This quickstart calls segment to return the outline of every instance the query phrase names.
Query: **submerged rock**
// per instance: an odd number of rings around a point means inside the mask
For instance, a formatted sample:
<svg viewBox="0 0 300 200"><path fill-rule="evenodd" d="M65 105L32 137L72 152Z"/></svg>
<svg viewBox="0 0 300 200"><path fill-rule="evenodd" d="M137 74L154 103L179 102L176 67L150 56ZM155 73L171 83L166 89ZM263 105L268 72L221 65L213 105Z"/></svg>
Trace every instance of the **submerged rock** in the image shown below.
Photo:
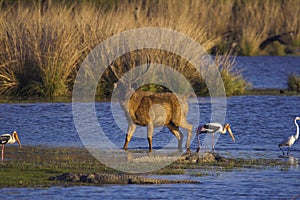
<svg viewBox="0 0 300 200"><path fill-rule="evenodd" d="M226 162L229 160L216 153L208 152L200 152L202 153L197 153L185 154L180 157L177 161L177 162L186 164L191 163L203 163L220 162Z"/></svg>

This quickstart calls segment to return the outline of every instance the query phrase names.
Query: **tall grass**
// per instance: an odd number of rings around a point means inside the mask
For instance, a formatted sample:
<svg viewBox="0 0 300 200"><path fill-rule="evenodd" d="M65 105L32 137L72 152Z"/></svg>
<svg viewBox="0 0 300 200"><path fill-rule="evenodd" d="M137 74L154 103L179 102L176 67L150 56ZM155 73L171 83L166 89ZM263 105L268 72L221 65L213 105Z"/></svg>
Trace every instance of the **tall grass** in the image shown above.
<svg viewBox="0 0 300 200"><path fill-rule="evenodd" d="M24 3L19 2L9 7L4 7L0 20L1 31L0 46L0 83L0 95L36 96L51 97L70 94L76 73L79 67L81 62L89 51L105 39L115 34L125 30L145 26L156 26L170 28L185 33L202 44L204 48L208 49L212 47L217 38L207 36L205 29L196 23L193 23L192 18L188 14L192 7L188 7L179 14L180 9L173 4L165 4L169 9L157 7L159 12L142 12L137 18L133 15L137 5L139 9L144 9L142 4L137 1L135 4L129 3L124 3L125 7L119 6L114 9L107 10L107 6L97 7L86 3L78 4L51 3L51 7L43 8L41 4L37 3L29 7ZM145 8L150 8L153 2L149 1ZM176 8L178 12L174 12Z"/></svg>
<svg viewBox="0 0 300 200"><path fill-rule="evenodd" d="M260 52L258 47L261 42L265 39L271 36L283 33L290 31L295 31L296 35L290 42L291 44L299 38L299 28L300 20L298 16L300 9L299 1L277 1L275 0L257 1L254 0L248 1L239 0L235 2L233 14L233 18L234 22L232 26L232 30L236 33L236 37L239 38L238 42L240 46L240 55L255 55L270 52Z"/></svg>
<svg viewBox="0 0 300 200"><path fill-rule="evenodd" d="M68 94L72 73L76 72L76 68L79 63L86 48L80 41L77 32L75 24L64 22L69 19L71 14L71 9L66 9L66 7L57 7L50 9L42 15L37 3L32 9L28 7L19 4L12 8L8 8L7 12L1 16L0 27L1 25L1 41L0 48L1 52L0 56L1 64L0 72L1 76L0 81L6 84L1 84L0 89L0 94L11 95L15 95L30 96L35 95L49 97Z"/></svg>
<svg viewBox="0 0 300 200"><path fill-rule="evenodd" d="M215 58L215 63L218 67L220 71L226 93L226 95L230 96L231 95L241 95L246 93L246 89L249 89L251 86L251 84L246 82L241 75L241 71L237 70L236 67L236 56L231 54L231 51L228 51L227 53L223 55L219 55L217 54Z"/></svg>
<svg viewBox="0 0 300 200"><path fill-rule="evenodd" d="M181 32L192 38L199 43L208 51L214 47L222 45L230 49L234 43L241 55L254 55L264 53L259 51L258 45L266 38L272 35L292 30L296 32L292 45L299 45L299 28L300 20L298 16L300 6L297 0L288 1L274 0L261 1L257 0L247 1L242 0L230 1L207 0L199 1L190 0L186 1L161 0L101 1L86 0L73 2L66 0L62 2L50 0L46 1L0 1L0 95L35 96L51 97L69 95L72 91L72 87L78 68L89 51L106 39L113 35L129 29L141 27L163 27ZM179 60L173 56L165 58L155 52L150 61L164 63L173 62L171 66L186 73L185 75L193 80L193 73L188 74L184 67L185 62ZM108 82L105 87L100 89L99 93L103 93L114 79L111 73L106 72ZM229 70L228 77L241 76ZM127 65L131 68L135 66L128 61ZM244 84L234 81L232 83Z"/></svg>

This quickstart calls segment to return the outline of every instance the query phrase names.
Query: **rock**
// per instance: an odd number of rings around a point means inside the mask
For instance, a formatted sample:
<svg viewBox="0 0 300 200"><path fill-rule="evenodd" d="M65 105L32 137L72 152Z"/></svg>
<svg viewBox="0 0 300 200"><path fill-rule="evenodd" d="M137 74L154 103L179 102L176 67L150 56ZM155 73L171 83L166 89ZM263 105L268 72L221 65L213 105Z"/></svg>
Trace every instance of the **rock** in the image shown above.
<svg viewBox="0 0 300 200"><path fill-rule="evenodd" d="M200 162L207 163L216 161L216 159L215 154L208 152L204 152L206 153L200 153L199 156L198 163Z"/></svg>
<svg viewBox="0 0 300 200"><path fill-rule="evenodd" d="M224 157L223 157L216 153L206 152L201 152L199 153L194 153L182 155L179 159L178 157L177 162L180 163L187 164L192 163L190 164L198 163L202 163L219 162L227 162L227 159Z"/></svg>

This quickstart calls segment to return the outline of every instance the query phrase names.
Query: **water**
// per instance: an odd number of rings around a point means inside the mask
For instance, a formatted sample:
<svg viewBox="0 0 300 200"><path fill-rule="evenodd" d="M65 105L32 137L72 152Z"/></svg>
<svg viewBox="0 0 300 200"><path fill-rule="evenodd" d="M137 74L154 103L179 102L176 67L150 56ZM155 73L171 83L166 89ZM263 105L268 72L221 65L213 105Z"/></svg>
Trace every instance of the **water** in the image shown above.
<svg viewBox="0 0 300 200"><path fill-rule="evenodd" d="M94 186L85 187L53 187L40 189L34 188L5 188L1 189L1 194L7 199L30 199L39 197L41 199L85 199L89 198L96 199L177 199L249 199L290 199L298 197L299 199L299 192L298 190L300 186L299 177L299 170L290 169L289 171L271 170L258 171L256 170L251 170L240 172L223 172L213 176L208 176L197 178L204 182L198 185L190 184L182 184L150 185L106 185L98 187Z"/></svg>
<svg viewBox="0 0 300 200"><path fill-rule="evenodd" d="M298 164L300 156L300 148L299 141L296 141L291 150L291 155L288 159L282 157L277 145L283 138L295 133L296 128L293 122L294 117L300 115L300 96L236 96L227 98L227 109L226 122L230 123L236 139L234 144L228 134L220 136L215 149L222 155L237 158L271 158L290 162L290 166L280 167L270 167L266 166L262 169L241 169L230 172L209 170L205 171L198 169L200 173L205 173L209 175L202 177L185 175L173 176L166 178L183 178L201 180L204 184L194 185L189 184L171 185L107 185L99 187L54 187L38 189L34 188L2 188L1 193L9 199L29 199L36 198L67 199L95 197L109 199L170 199L194 198L231 199L235 198L244 199L290 199L300 194L299 169ZM18 104L0 104L0 133L16 131L19 133L23 145L62 146L69 146L84 147L73 123L72 108L71 103L22 103ZM252 82L253 88L286 88L286 79L288 74L299 73L300 57L238 57L238 67L243 68L243 73L246 79ZM106 102L96 103L97 115L101 126L108 134L108 138L121 148L124 141L124 133L114 121L114 116L110 114L111 104ZM200 120L194 123L194 127L210 120L210 98L199 98L199 103L192 103L191 108L199 107L200 112ZM139 128L128 147L147 149L148 145L144 128ZM154 148L159 149L175 137L165 129L160 129L154 136ZM197 141L195 137L191 146L194 151L197 147ZM189 119L195 117L195 113L190 112ZM103 116L103 112L108 114Z"/></svg>
<svg viewBox="0 0 300 200"><path fill-rule="evenodd" d="M276 56L260 56L254 57L242 56L238 56L236 62L237 60L237 69L243 70L242 71L243 76L248 82L252 83L252 87L258 89L283 89L287 88L287 79L288 75L300 75L300 56L282 56L284 57Z"/></svg>

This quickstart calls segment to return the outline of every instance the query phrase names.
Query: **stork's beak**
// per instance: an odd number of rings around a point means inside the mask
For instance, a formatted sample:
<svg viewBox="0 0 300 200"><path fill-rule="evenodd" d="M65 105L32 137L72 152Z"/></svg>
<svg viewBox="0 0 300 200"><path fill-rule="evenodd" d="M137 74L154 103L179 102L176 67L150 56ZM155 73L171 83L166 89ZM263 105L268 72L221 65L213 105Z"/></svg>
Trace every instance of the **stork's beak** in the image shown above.
<svg viewBox="0 0 300 200"><path fill-rule="evenodd" d="M15 131L15 138L19 145L19 148L22 148L21 143L19 139L18 135Z"/></svg>
<svg viewBox="0 0 300 200"><path fill-rule="evenodd" d="M235 142L235 139L230 127L228 127L228 131L231 137L233 142Z"/></svg>

